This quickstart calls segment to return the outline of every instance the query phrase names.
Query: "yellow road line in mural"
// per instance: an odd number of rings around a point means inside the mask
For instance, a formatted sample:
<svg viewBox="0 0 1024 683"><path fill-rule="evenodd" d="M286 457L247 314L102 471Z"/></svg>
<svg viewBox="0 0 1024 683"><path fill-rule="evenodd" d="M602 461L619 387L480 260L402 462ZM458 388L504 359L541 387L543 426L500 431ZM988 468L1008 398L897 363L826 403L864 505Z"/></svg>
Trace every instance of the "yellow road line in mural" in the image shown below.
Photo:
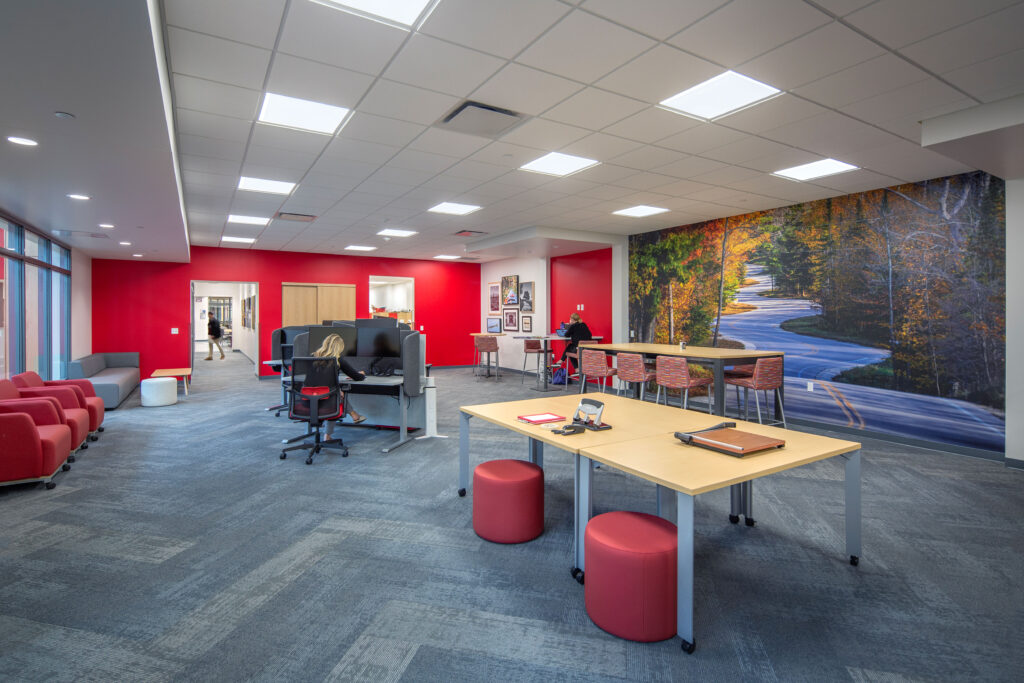
<svg viewBox="0 0 1024 683"><path fill-rule="evenodd" d="M850 427L854 425L854 421L852 415L844 403L839 397L833 387L828 383L823 381L819 381L820 384L834 400L848 420L846 426Z"/></svg>
<svg viewBox="0 0 1024 683"><path fill-rule="evenodd" d="M865 422L863 418L857 410L842 392L839 388L826 382L820 382L823 386L837 402L848 418L847 426L856 427L861 429L865 428Z"/></svg>
<svg viewBox="0 0 1024 683"><path fill-rule="evenodd" d="M837 386L833 386L832 388L854 416L858 422L857 427L863 429L865 426L865 421L858 411Z"/></svg>

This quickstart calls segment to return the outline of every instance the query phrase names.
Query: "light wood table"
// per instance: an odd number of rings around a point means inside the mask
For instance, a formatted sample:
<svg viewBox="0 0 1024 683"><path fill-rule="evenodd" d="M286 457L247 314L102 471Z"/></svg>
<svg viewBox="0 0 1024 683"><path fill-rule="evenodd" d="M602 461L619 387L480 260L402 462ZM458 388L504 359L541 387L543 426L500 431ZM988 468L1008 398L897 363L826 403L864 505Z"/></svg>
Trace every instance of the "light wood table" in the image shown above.
<svg viewBox="0 0 1024 683"><path fill-rule="evenodd" d="M174 368L170 369L158 369L153 371L151 377L155 378L160 377L180 377L183 379L183 383L186 397L189 395L189 385L192 372L192 368Z"/></svg>

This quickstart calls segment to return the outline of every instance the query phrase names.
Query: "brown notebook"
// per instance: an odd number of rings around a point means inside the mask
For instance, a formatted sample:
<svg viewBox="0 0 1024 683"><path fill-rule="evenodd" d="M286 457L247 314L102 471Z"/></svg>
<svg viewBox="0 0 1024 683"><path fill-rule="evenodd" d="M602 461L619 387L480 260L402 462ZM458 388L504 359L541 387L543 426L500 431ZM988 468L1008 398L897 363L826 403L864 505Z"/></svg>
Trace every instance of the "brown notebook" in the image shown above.
<svg viewBox="0 0 1024 683"><path fill-rule="evenodd" d="M701 431L689 434L675 434L685 443L736 456L742 456L747 454L785 446L785 440L763 436L730 428L721 428L705 431Z"/></svg>

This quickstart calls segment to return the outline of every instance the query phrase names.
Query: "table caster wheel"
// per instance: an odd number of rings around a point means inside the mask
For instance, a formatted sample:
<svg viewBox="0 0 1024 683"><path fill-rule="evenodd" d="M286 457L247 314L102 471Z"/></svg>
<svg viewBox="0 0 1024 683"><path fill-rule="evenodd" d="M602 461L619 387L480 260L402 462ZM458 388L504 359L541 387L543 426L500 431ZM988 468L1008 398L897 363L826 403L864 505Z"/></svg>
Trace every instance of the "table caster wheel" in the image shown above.
<svg viewBox="0 0 1024 683"><path fill-rule="evenodd" d="M691 642L683 640L681 644L681 649L688 654L692 654L695 649L695 642Z"/></svg>
<svg viewBox="0 0 1024 683"><path fill-rule="evenodd" d="M348 457L349 453L347 447L342 453L342 457Z"/></svg>
<svg viewBox="0 0 1024 683"><path fill-rule="evenodd" d="M71 468L71 466L70 465L65 463L65 464L62 465L62 471L66 472L70 470Z"/></svg>
<svg viewBox="0 0 1024 683"><path fill-rule="evenodd" d="M75 456L72 454L73 455L69 455L67 459L67 462L72 463L74 463L76 460Z"/></svg>
<svg viewBox="0 0 1024 683"><path fill-rule="evenodd" d="M739 516L730 514L729 519L730 523L735 524L739 523Z"/></svg>
<svg viewBox="0 0 1024 683"><path fill-rule="evenodd" d="M102 432L106 431L104 430L106 429L102 426L98 427L97 431Z"/></svg>
<svg viewBox="0 0 1024 683"><path fill-rule="evenodd" d="M581 569L577 568L573 568L570 573L573 578L579 583L583 586L585 579L585 572Z"/></svg>
<svg viewBox="0 0 1024 683"><path fill-rule="evenodd" d="M859 558L860 557L851 555L850 558L850 564L853 566L858 566L859 564Z"/></svg>
<svg viewBox="0 0 1024 683"><path fill-rule="evenodd" d="M312 456L310 456L305 460L305 464L310 465L312 464L313 460Z"/></svg>
<svg viewBox="0 0 1024 683"><path fill-rule="evenodd" d="M745 518L745 522L746 526L751 527L755 526L756 523L754 519L750 518Z"/></svg>
<svg viewBox="0 0 1024 683"><path fill-rule="evenodd" d="M466 495L466 489L464 488L460 488L459 490L458 488L458 493L459 497L465 497Z"/></svg>
<svg viewBox="0 0 1024 683"><path fill-rule="evenodd" d="M279 456L279 459L283 460L287 458L287 454L286 452L282 452Z"/></svg>
<svg viewBox="0 0 1024 683"><path fill-rule="evenodd" d="M45 483L45 487L47 490L51 490L56 487L56 483L51 481Z"/></svg>

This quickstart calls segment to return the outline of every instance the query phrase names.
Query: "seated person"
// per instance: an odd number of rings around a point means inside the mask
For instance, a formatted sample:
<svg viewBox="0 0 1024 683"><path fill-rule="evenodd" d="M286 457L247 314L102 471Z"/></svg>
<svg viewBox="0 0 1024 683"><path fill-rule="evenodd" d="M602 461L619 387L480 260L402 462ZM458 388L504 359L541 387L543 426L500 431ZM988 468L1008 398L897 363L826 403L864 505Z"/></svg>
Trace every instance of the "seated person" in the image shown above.
<svg viewBox="0 0 1024 683"><path fill-rule="evenodd" d="M341 336L334 334L330 334L325 338L323 343L312 355L316 357L335 357L338 361L340 371L349 377L351 381L362 381L365 377L365 373L355 370L345 359L342 355L345 349L345 343ZM349 402L348 407L348 414L352 419L354 424L358 424L366 420L365 416L359 415ZM332 435L335 425L335 420L328 421L326 432L328 438ZM340 400L345 398L342 392Z"/></svg>
<svg viewBox="0 0 1024 683"><path fill-rule="evenodd" d="M570 315L570 324L564 336L569 340L560 359L560 362L567 360L567 354L572 353L577 353L579 341L591 340L592 334L588 326L581 320L581 316L575 312ZM572 374L575 370L571 359L568 359L568 374Z"/></svg>

